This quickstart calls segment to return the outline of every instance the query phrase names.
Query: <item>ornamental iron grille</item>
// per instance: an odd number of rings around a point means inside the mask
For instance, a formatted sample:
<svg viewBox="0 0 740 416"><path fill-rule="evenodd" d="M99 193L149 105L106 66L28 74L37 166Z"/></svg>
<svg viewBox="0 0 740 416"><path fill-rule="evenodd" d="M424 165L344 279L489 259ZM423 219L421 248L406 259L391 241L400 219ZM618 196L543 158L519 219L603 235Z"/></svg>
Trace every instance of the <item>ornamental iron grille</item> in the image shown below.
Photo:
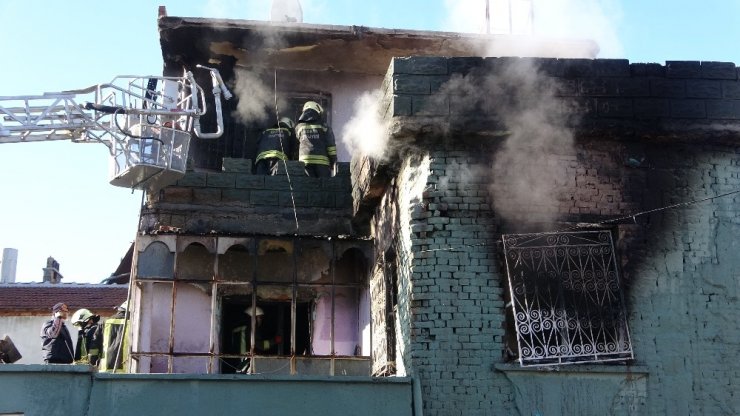
<svg viewBox="0 0 740 416"><path fill-rule="evenodd" d="M584 231L534 234L511 234L502 236L518 347L519 361L522 366L532 366L625 360L634 358L627 324L625 305L610 231Z"/></svg>

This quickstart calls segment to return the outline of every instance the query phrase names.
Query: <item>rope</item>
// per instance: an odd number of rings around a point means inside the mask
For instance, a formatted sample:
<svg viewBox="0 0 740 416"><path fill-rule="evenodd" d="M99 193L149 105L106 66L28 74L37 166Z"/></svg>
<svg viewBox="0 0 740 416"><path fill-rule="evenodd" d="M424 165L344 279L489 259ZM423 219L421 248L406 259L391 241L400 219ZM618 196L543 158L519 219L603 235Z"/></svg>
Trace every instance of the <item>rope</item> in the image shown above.
<svg viewBox="0 0 740 416"><path fill-rule="evenodd" d="M299 224L298 220L293 188L291 179L287 165L287 161L284 159L282 159L283 165L287 178L289 186L290 194L296 229L296 235L300 234ZM280 119L278 104L277 87L277 71L275 68L274 73L274 103L276 118L276 125L278 125L279 138L280 142L281 152L285 154L283 143L283 135L279 125Z"/></svg>

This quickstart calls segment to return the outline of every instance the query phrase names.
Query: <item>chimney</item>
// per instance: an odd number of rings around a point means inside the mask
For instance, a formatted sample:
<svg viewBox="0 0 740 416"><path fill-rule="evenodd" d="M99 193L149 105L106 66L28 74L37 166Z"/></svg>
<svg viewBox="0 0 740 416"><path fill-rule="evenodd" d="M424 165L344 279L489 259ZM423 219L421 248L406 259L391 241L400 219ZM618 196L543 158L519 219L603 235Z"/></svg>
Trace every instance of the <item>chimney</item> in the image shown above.
<svg viewBox="0 0 740 416"><path fill-rule="evenodd" d="M13 248L4 248L3 251L0 273L0 283L14 283L16 278L16 268L17 264L18 250Z"/></svg>
<svg viewBox="0 0 740 416"><path fill-rule="evenodd" d="M292 22L303 23L303 15L301 6L299 0L272 0L270 21L275 22Z"/></svg>
<svg viewBox="0 0 740 416"><path fill-rule="evenodd" d="M51 256L47 258L47 264L45 268L43 268L44 271L43 282L48 282L54 284L59 283L63 277L59 271L60 264Z"/></svg>

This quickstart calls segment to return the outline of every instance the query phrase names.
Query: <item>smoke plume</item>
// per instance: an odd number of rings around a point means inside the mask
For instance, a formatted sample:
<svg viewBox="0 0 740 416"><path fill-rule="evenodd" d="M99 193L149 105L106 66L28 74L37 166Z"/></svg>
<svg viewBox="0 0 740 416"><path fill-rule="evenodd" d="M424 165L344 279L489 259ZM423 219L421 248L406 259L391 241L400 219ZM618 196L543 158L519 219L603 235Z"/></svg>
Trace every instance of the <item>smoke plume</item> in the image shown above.
<svg viewBox="0 0 740 416"><path fill-rule="evenodd" d="M444 30L459 32L486 33L499 34L529 35L538 39L558 39L591 40L598 44L600 57L609 58L619 58L624 56L623 48L618 37L618 30L622 17L622 12L618 0L549 0L545 1L525 0L488 0L490 21L486 22L485 14L486 0L445 0L448 18L445 22ZM530 36L523 36L518 40L522 43L515 51L503 50L493 41L488 49L479 52L487 56L569 56L567 51L546 53L537 49L526 39Z"/></svg>
<svg viewBox="0 0 740 416"><path fill-rule="evenodd" d="M236 111L236 115L239 120L246 124L252 123L267 124L271 121L271 115L274 114L275 102L275 92L273 86L263 80L268 79L253 70L240 69L235 72L236 76L236 80L234 91L235 95L239 98ZM278 98L278 108L285 108L286 106L282 99Z"/></svg>
<svg viewBox="0 0 740 416"><path fill-rule="evenodd" d="M380 94L380 90L376 90L371 92L365 92L355 101L352 118L344 125L342 132L342 139L350 154L360 154L372 157L379 160L384 157L388 143L388 138L387 125L381 118L379 111L379 107L381 103Z"/></svg>
<svg viewBox="0 0 740 416"><path fill-rule="evenodd" d="M510 219L522 221L553 222L558 214L558 201L563 198L561 191L570 180L559 155L573 155L574 138L569 126L572 113L564 102L555 96L558 86L554 79L541 74L530 59L500 59L489 73L477 72L465 76L455 75L440 89L440 96L449 96L456 113L465 118L473 117L479 113L490 114L495 118L499 129L506 133L506 138L493 155L490 190L493 204L498 214ZM520 217L526 210L527 218Z"/></svg>

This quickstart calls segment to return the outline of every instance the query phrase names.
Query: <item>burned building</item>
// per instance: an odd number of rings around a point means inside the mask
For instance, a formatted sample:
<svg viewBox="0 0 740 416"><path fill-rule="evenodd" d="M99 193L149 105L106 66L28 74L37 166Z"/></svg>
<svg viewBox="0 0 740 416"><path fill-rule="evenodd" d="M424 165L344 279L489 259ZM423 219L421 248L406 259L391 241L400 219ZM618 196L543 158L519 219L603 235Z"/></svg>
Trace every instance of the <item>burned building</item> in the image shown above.
<svg viewBox="0 0 740 416"><path fill-rule="evenodd" d="M352 149L340 140L355 115L355 102L365 93L377 91L388 82L386 75L392 56L419 54L469 55L489 41L478 37L417 32L400 33L384 30L172 17L161 15L159 23L166 74L174 75L202 63L216 67L237 98L224 106L224 136L215 140L196 140L192 145L187 175L174 184L148 194L137 238L132 297L138 329L133 337L131 372L224 373L239 371L240 354L231 347L234 328L257 325L244 311L255 304L265 312L261 331L280 340L264 354L255 354L250 371L286 374L371 375L373 338L370 277L376 259L368 218L355 215L349 163ZM335 176L324 178L306 177L301 162L289 160L275 177L254 174L255 144L259 133L284 115L296 121L306 100L316 101L325 109L326 121L338 135L338 167ZM570 42L569 53L587 57L594 50L591 42ZM185 310L199 309L197 320ZM359 110L375 116L374 104L371 109ZM558 50L556 41L546 46Z"/></svg>
<svg viewBox="0 0 740 416"><path fill-rule="evenodd" d="M135 245L131 281L132 335L127 378L96 376L91 384L125 411L141 410L160 390L177 389L183 399L173 410L244 409L226 399L243 394L263 415L302 410L336 413L354 400L357 414L733 414L740 408L732 384L738 370L730 358L737 346L737 238L738 158L737 133L740 99L737 66L720 62L668 62L664 65L597 59L591 42L544 42L527 49L535 58L482 57L524 54L506 37L280 23L170 17L158 18L166 74L175 74L199 64L217 67L237 98L225 107L224 135L218 139L193 141L186 175L173 184L147 194ZM299 161L287 161L277 176L254 175L255 141L259 132L283 114L295 119L305 100L320 101L338 138L340 163L334 177L307 178ZM271 350L236 351L231 341L235 330L248 325L250 343L269 338ZM297 394L314 399L297 404L285 399ZM144 385L149 388L116 388L114 383ZM366 106L356 111L352 105L364 95ZM264 312L259 335L256 306ZM106 410L103 399L89 408ZM266 406L277 395L280 407Z"/></svg>

